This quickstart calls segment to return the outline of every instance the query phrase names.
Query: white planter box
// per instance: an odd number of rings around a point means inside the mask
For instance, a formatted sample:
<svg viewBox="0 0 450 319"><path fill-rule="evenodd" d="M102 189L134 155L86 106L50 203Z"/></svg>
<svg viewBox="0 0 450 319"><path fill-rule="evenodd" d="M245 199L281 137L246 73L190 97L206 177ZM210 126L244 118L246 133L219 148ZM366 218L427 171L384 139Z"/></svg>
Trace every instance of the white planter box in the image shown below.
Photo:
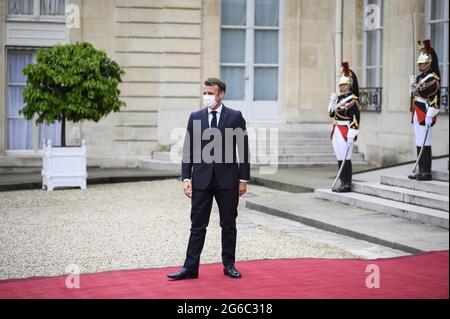
<svg viewBox="0 0 450 319"><path fill-rule="evenodd" d="M43 166L42 173L43 181L42 188L51 191L56 187L79 187L82 189L86 189L86 180L87 176L86 163L86 149L84 139L81 147L52 147L49 139L44 145L42 152L43 160Z"/></svg>

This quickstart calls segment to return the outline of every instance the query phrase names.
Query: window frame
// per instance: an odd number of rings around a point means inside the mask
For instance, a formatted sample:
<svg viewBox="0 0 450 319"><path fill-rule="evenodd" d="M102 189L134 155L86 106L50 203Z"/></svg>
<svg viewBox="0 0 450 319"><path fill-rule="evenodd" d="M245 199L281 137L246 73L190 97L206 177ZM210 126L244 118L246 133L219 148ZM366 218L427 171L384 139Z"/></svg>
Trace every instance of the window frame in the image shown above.
<svg viewBox="0 0 450 319"><path fill-rule="evenodd" d="M225 25L220 22L220 30L241 30L245 31L245 54L243 63L223 63L220 58L219 67L239 67L244 68L244 81L245 86L244 93L244 98L242 101L250 100L252 102L269 102L280 103L281 97L281 66L282 44L282 26L283 20L284 1L279 1L279 21L278 26L255 26L255 0L247 0L246 13L246 24L241 26L235 25ZM255 35L256 31L278 31L278 63L255 63ZM277 68L278 77L277 100L255 100L255 88L254 84L255 68Z"/></svg>
<svg viewBox="0 0 450 319"><path fill-rule="evenodd" d="M442 66L442 69L445 74L441 74L441 84L444 88L449 86L449 44L448 40L449 34L449 1L444 1L445 7L444 14L447 16L442 19L431 20L431 0L427 0L426 5L426 30L427 38L430 39L431 37L431 26L434 24L441 24L439 23L447 24L446 29L444 26L444 35L443 40L444 38L443 49L443 57L439 57L439 66Z"/></svg>
<svg viewBox="0 0 450 319"><path fill-rule="evenodd" d="M6 47L5 50L5 100L5 136L5 149L6 155L31 155L38 152L39 144L39 127L32 118L32 138L31 149L8 149L8 140L9 139L8 132L8 120L11 118L8 113L8 88L10 85L8 78L8 69L9 57L12 52L28 51L32 53L32 63L36 63L36 48L30 47ZM23 115L18 117L23 118Z"/></svg>
<svg viewBox="0 0 450 319"><path fill-rule="evenodd" d="M40 145L41 140L40 132L40 128L42 124L37 124L34 117L29 121L32 121L32 136L31 149L8 149L8 119L13 118L8 115L8 88L11 83L9 83L7 75L8 69L8 57L11 53L9 52L14 51L19 52L28 51L32 53L32 63L36 63L37 57L37 50L40 48L34 47L24 47L10 46L5 48L5 76L4 74L5 81L4 85L5 89L4 101L5 109L5 126L4 130L5 142L5 154L8 156L33 156L38 154L42 149ZM24 118L21 115L20 118Z"/></svg>
<svg viewBox="0 0 450 319"><path fill-rule="evenodd" d="M66 19L66 14L56 16L52 15L40 15L40 0L33 0L33 13L29 15L10 15L8 12L8 2L13 0L6 0L5 6L6 16L6 21L9 22L46 22L61 23L65 23ZM69 0L64 0L64 7L66 8Z"/></svg>
<svg viewBox="0 0 450 319"><path fill-rule="evenodd" d="M425 12L426 34L428 39L431 39L431 25L436 24L442 23L447 24L447 27L444 27L444 34L443 53L443 57L439 57L439 66L443 65L442 66L443 74L441 74L441 110L439 113L441 115L448 115L448 103L449 71L449 44L448 40L449 34L449 1L444 1L445 6L444 13L444 18L432 20L431 17L431 0L427 0L425 6ZM446 97L446 107L442 103L444 96Z"/></svg>
<svg viewBox="0 0 450 319"><path fill-rule="evenodd" d="M362 60L362 79L361 86L365 88L382 88L382 81L383 61L382 57L383 51L383 13L384 9L383 0L375 0L377 5L380 7L380 27L372 29L366 29L365 24L366 14L364 9L363 12L363 46L362 53L363 51ZM376 49L374 53L375 55L375 65L367 65L368 47L368 32L375 32L376 36ZM375 85L368 87L367 84L367 70L376 70L375 77ZM364 4L363 8L365 8L369 5L368 0L364 0Z"/></svg>

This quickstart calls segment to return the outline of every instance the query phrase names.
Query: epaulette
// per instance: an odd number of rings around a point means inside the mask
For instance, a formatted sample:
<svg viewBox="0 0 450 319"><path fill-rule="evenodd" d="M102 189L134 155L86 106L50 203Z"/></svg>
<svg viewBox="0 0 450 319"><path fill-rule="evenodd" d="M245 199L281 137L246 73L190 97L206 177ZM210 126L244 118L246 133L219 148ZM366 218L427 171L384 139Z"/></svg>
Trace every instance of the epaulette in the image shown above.
<svg viewBox="0 0 450 319"><path fill-rule="evenodd" d="M440 78L434 71L433 73L433 77L437 80L438 80L439 82Z"/></svg>

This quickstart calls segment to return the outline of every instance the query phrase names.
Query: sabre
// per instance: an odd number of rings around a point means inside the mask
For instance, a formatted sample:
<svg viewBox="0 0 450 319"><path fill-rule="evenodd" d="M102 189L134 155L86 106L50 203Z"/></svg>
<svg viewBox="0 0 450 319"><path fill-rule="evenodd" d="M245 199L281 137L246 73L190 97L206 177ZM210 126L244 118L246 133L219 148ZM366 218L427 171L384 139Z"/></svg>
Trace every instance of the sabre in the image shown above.
<svg viewBox="0 0 450 319"><path fill-rule="evenodd" d="M412 29L413 47L413 71L412 75L413 74L415 73L416 61L416 54L415 47L416 43L415 32L415 24L414 19L415 5L411 4L411 19Z"/></svg>
<svg viewBox="0 0 450 319"><path fill-rule="evenodd" d="M412 171L412 175L415 172L421 157L422 157L423 152L425 144L430 127L427 127L421 149L418 156L417 160Z"/></svg>
<svg viewBox="0 0 450 319"><path fill-rule="evenodd" d="M345 164L346 159L351 146L348 146L345 155L344 160L343 160L337 175L331 187L332 190L336 189L335 188L335 186L338 180L339 179Z"/></svg>

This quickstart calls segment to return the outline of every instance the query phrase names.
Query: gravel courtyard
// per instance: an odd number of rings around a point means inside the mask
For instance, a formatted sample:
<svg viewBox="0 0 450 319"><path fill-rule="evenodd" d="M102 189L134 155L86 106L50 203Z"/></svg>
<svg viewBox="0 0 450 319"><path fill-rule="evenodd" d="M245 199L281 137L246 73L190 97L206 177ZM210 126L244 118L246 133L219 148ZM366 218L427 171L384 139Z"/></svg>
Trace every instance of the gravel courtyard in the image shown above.
<svg viewBox="0 0 450 319"><path fill-rule="evenodd" d="M82 273L86 273L122 269L180 266L184 260L190 225L189 213L191 201L183 195L181 181L172 180L102 185L90 185L87 190L69 189L50 192L40 190L0 192L0 279L58 275L66 273L66 267L71 264L79 266ZM244 209L238 217L237 261L252 259L310 257L337 258L354 258L353 254L334 246L288 234L261 224L245 215ZM214 204L202 257L202 263L221 262L221 248L219 218L216 204ZM249 185L250 197L268 190L262 187Z"/></svg>

